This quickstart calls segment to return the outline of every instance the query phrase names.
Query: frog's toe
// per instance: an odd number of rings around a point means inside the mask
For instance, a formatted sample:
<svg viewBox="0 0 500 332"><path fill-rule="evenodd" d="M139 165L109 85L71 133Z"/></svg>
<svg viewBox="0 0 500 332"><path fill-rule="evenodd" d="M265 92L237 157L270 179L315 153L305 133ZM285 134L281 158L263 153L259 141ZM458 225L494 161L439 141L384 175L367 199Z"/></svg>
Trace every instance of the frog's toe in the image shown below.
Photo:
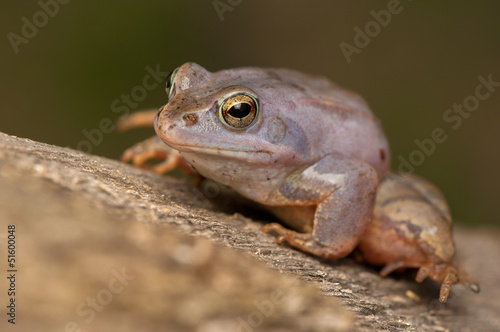
<svg viewBox="0 0 500 332"><path fill-rule="evenodd" d="M458 269L459 275L459 283L473 291L473 292L478 293L480 290L479 284L478 284L477 280L464 271L460 269Z"/></svg>
<svg viewBox="0 0 500 332"><path fill-rule="evenodd" d="M177 150L172 149L164 144L157 136L156 136L136 144L124 151L121 157L122 162L132 162L135 166L152 170L160 174L168 172L179 166L189 173L193 172L190 166L189 167ZM159 163L153 165L147 162L154 159L158 159L163 160Z"/></svg>
<svg viewBox="0 0 500 332"><path fill-rule="evenodd" d="M263 231L267 233L273 233L277 234L276 243L286 243L291 246L299 249L305 252L327 259L335 259L345 257L347 254L339 251L332 247L323 245L316 241L311 233L301 233L288 229L277 223L272 223L264 226Z"/></svg>
<svg viewBox="0 0 500 332"><path fill-rule="evenodd" d="M447 270L446 274L443 281L442 282L440 289L439 301L443 303L447 301L449 295L451 290L451 287L459 282L459 280L458 271L453 267L449 267Z"/></svg>
<svg viewBox="0 0 500 332"><path fill-rule="evenodd" d="M121 157L121 161L126 162L132 162L135 166L140 167L145 167L148 160L155 159L167 159L167 154L165 151L151 150L144 149L143 142L141 142L124 151Z"/></svg>
<svg viewBox="0 0 500 332"><path fill-rule="evenodd" d="M397 270L405 267L405 265L403 261L397 261L386 264L380 271L379 274L384 277Z"/></svg>
<svg viewBox="0 0 500 332"><path fill-rule="evenodd" d="M281 244L286 242L290 243L290 241L295 242L300 241L303 245L303 242L308 240L311 237L304 234L298 233L294 231L288 229L284 227L278 223L270 223L263 226L262 230L266 233L273 233L277 235L276 242Z"/></svg>
<svg viewBox="0 0 500 332"><path fill-rule="evenodd" d="M419 270L418 271L415 280L420 283L428 277L430 272L428 267L424 266L422 268L421 266Z"/></svg>
<svg viewBox="0 0 500 332"><path fill-rule="evenodd" d="M440 302L446 302L447 299L450 293L451 287L456 284L460 284L472 290L473 292L478 293L479 291L479 286L478 282L464 271L454 266L449 266L446 271L447 271L443 281L442 282L440 290L440 299L439 297Z"/></svg>
<svg viewBox="0 0 500 332"><path fill-rule="evenodd" d="M465 286L475 292L479 292L479 285L475 279L462 270L453 265L445 264L433 265L431 264L420 267L415 278L417 282L421 282L428 277L438 282L441 282L439 301L444 303L448 299L452 286L456 284L460 284Z"/></svg>

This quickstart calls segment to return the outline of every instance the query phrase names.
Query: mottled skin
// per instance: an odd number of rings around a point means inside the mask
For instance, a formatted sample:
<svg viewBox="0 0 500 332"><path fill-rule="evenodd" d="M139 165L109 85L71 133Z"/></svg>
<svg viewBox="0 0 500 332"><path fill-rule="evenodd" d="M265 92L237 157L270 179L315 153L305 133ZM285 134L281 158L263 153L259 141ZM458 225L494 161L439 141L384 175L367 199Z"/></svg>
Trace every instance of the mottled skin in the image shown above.
<svg viewBox="0 0 500 332"><path fill-rule="evenodd" d="M396 270L403 268L419 268L416 279L419 283L427 277L441 283L440 302L446 302L452 285L459 283L476 292L480 291L477 281L453 263L455 248L452 236L452 221L449 207L442 193L433 185L425 179L412 175L398 175L390 173L380 184L377 193L373 219L358 244L358 249L364 261L376 265L385 265L379 273L384 276Z"/></svg>
<svg viewBox="0 0 500 332"><path fill-rule="evenodd" d="M461 283L478 290L477 282L453 265L454 246L451 234L451 217L445 200L438 190L425 180L412 176L400 176L389 173L390 159L389 147L380 123L361 97L334 84L325 78L307 75L284 69L239 68L211 73L195 63L186 63L177 70L167 83L169 100L156 115L154 124L158 137L169 146L162 145L155 137L126 151L123 160L133 160L136 165L144 165L147 159L155 157L164 158L165 162L156 166L156 171L165 172L180 164L189 172L191 166L201 175L226 185L242 195L267 207L294 231L275 223L266 225L263 230L279 234L278 240L312 254L331 259L344 257L358 247L359 257L370 264L385 265L380 274L385 275L397 269L408 267L420 268L417 278L419 282L428 276L442 284L440 300L445 302L452 284ZM135 120L126 120L125 128L143 124L152 118L142 115Z"/></svg>

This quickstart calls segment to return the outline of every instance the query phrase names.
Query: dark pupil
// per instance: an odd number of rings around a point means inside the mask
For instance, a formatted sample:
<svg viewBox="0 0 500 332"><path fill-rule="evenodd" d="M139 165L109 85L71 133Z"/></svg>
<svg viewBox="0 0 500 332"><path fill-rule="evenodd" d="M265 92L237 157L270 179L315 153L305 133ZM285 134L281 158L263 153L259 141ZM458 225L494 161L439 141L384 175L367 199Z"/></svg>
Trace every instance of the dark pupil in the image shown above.
<svg viewBox="0 0 500 332"><path fill-rule="evenodd" d="M239 103L234 105L228 110L228 114L236 118L243 118L247 116L251 111L252 108L250 104L246 103Z"/></svg>

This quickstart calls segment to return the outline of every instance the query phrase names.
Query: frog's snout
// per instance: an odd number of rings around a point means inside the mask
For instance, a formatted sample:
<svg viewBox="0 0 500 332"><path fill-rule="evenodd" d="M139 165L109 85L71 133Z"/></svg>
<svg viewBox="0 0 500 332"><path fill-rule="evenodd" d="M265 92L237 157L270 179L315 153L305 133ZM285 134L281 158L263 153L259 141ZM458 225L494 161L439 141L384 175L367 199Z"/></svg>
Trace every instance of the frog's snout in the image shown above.
<svg viewBox="0 0 500 332"><path fill-rule="evenodd" d="M175 127L176 127L176 121L178 117L168 111L167 106L169 104L164 104L159 110L155 117L154 122L154 128L157 134L161 136L163 134L164 134Z"/></svg>
<svg viewBox="0 0 500 332"><path fill-rule="evenodd" d="M163 139L163 136L164 138L166 132L173 127L175 127L174 123L170 121L168 114L166 110L168 104L164 104L159 110L155 117L154 122L154 128L158 136Z"/></svg>
<svg viewBox="0 0 500 332"><path fill-rule="evenodd" d="M175 124L180 118L181 113L175 111L175 108L169 107L169 102L160 108L155 118L154 125L155 129L163 128L163 130L168 130L176 126Z"/></svg>
<svg viewBox="0 0 500 332"><path fill-rule="evenodd" d="M198 121L198 116L192 113L181 112L178 106L170 102L160 108L154 120L154 128L159 138L168 144L176 144L176 142L181 142L185 140L185 135L184 128L195 125Z"/></svg>
<svg viewBox="0 0 500 332"><path fill-rule="evenodd" d="M156 128L159 123L159 121L158 121L161 114L163 110L166 105L164 105L160 107L154 118L154 128Z"/></svg>

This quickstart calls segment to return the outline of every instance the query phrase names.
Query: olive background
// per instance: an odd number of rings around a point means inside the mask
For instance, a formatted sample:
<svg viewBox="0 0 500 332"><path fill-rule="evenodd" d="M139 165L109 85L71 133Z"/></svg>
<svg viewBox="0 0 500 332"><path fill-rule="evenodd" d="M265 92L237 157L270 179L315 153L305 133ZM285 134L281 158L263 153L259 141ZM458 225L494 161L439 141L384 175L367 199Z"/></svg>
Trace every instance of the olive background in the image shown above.
<svg viewBox="0 0 500 332"><path fill-rule="evenodd" d="M500 21L498 17L500 2L489 1L471 2L446 1L432 2L401 0L402 12L391 16L391 22L372 38L369 44L347 62L339 45L343 42L353 45L356 26L363 30L366 24L374 19L370 12L387 9L389 1L294 1L288 0L154 1L71 1L59 7L57 13L15 52L8 38L9 33L21 34L23 16L33 22L33 15L41 10L39 1L9 1L2 2L0 25L2 36L0 57L1 91L0 131L52 144L76 148L85 137L81 131L98 129L101 119L116 119L121 114L112 112L113 101L141 85L149 67L168 72L185 62L194 61L211 71L242 66L283 67L325 76L362 95L382 122L391 145L394 169L399 165L398 156L408 157L417 147L415 140L429 139L434 128L442 128L448 137L415 171L440 187L449 200L456 222L472 224L500 224L498 213L500 179L498 175L500 134L499 125L500 88L480 104L478 109L454 131L443 119L444 111L473 93L478 83L477 77L492 75L494 81L500 81ZM127 146L154 134L151 128L124 133L104 133L101 143L92 147L92 153L116 159ZM163 81L132 109L157 108L166 102ZM218 3L235 4L220 18L214 6Z"/></svg>

